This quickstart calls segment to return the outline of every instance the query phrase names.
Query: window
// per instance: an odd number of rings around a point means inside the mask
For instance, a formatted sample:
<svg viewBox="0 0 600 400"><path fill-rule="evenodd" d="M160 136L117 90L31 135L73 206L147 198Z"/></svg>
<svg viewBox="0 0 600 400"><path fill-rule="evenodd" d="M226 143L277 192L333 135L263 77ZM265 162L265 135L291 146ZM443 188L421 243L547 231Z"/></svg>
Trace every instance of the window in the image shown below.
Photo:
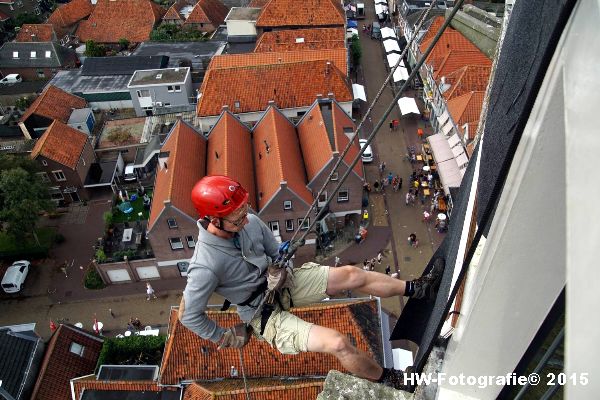
<svg viewBox="0 0 600 400"><path fill-rule="evenodd" d="M168 218L167 221L167 223L170 229L174 229L178 227L177 223L175 219L176 218Z"/></svg>
<svg viewBox="0 0 600 400"><path fill-rule="evenodd" d="M18 59L19 57L19 52L17 51L13 51L13 57L14 59Z"/></svg>
<svg viewBox="0 0 600 400"><path fill-rule="evenodd" d="M334 172L331 177L332 182L333 181L337 181L338 179L338 173L336 172Z"/></svg>
<svg viewBox="0 0 600 400"><path fill-rule="evenodd" d="M70 348L70 352L80 356L83 356L84 349L85 347L75 342L72 342Z"/></svg>
<svg viewBox="0 0 600 400"><path fill-rule="evenodd" d="M294 229L294 221L293 219L289 219L285 221L286 232L287 231L293 231Z"/></svg>
<svg viewBox="0 0 600 400"><path fill-rule="evenodd" d="M59 181L66 181L66 178L62 170L58 170L56 171L52 171L56 180Z"/></svg>
<svg viewBox="0 0 600 400"><path fill-rule="evenodd" d="M303 225L302 223L302 219L298 219L298 224L300 228L300 229L304 230L308 229L308 228L310 224L310 218L306 218L306 219Z"/></svg>
<svg viewBox="0 0 600 400"><path fill-rule="evenodd" d="M167 103L169 102L162 104L166 107L167 107L171 106L171 103Z"/></svg>
<svg viewBox="0 0 600 400"><path fill-rule="evenodd" d="M168 92L174 92L174 87L172 85L168 85L167 88Z"/></svg>
<svg viewBox="0 0 600 400"><path fill-rule="evenodd" d="M292 208L292 202L291 200L287 200L283 202L283 206L284 210L291 210Z"/></svg>
<svg viewBox="0 0 600 400"><path fill-rule="evenodd" d="M138 97L150 97L150 94L149 90L138 90L137 93Z"/></svg>
<svg viewBox="0 0 600 400"><path fill-rule="evenodd" d="M31 51L30 53L30 57L32 58L36 58L36 51Z"/></svg>
<svg viewBox="0 0 600 400"><path fill-rule="evenodd" d="M187 247L188 246L190 248L194 248L195 246L195 240L193 236L189 235L190 236L186 236Z"/></svg>
<svg viewBox="0 0 600 400"><path fill-rule="evenodd" d="M51 51L45 51L45 58L51 58Z"/></svg>
<svg viewBox="0 0 600 400"><path fill-rule="evenodd" d="M338 192L337 201L340 202L344 202L349 200L349 191L346 189L340 189Z"/></svg>
<svg viewBox="0 0 600 400"><path fill-rule="evenodd" d="M50 181L50 179L47 173L45 172L39 172L41 173L37 173L37 174L44 183L49 183Z"/></svg>
<svg viewBox="0 0 600 400"><path fill-rule="evenodd" d="M234 107L236 108L240 108L240 104L241 105L239 100L234 102Z"/></svg>
<svg viewBox="0 0 600 400"><path fill-rule="evenodd" d="M169 238L170 245L172 250L176 250L185 248L184 247L181 238L177 237L171 237L173 238Z"/></svg>
<svg viewBox="0 0 600 400"><path fill-rule="evenodd" d="M65 199L60 189L60 187L52 187L50 188L49 189L49 193L52 200L56 200L56 201Z"/></svg>
<svg viewBox="0 0 600 400"><path fill-rule="evenodd" d="M179 85L175 85L175 92L181 92L181 86Z"/></svg>

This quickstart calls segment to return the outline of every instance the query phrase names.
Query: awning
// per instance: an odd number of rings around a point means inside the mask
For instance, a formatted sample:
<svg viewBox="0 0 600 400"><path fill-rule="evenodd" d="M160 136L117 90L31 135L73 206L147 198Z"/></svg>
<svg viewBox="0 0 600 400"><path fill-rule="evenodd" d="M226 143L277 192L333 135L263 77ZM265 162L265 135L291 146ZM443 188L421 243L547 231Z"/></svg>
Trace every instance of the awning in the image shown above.
<svg viewBox="0 0 600 400"><path fill-rule="evenodd" d="M450 147L452 148L454 147L461 142L460 138L459 138L458 134L455 134L453 135L447 139Z"/></svg>
<svg viewBox="0 0 600 400"><path fill-rule="evenodd" d="M443 134L433 134L435 135L428 136L427 140L430 144L435 162L438 164L454 158L453 154L446 139Z"/></svg>
<svg viewBox="0 0 600 400"><path fill-rule="evenodd" d="M396 82L404 81L408 80L409 75L407 69L402 67L398 67L394 72L393 77L393 81Z"/></svg>
<svg viewBox="0 0 600 400"><path fill-rule="evenodd" d="M461 170L465 168L460 168L464 165L468 163L468 159L465 153L463 151L463 153L459 155L456 159L457 164Z"/></svg>
<svg viewBox="0 0 600 400"><path fill-rule="evenodd" d="M439 133L426 138L430 145L433 156L437 164L437 170L443 187L446 194L450 193L449 188L454 187L459 187L465 170L463 166L468 163L468 159L461 145L451 149L448 141L443 134ZM456 159L453 149L463 150Z"/></svg>
<svg viewBox="0 0 600 400"><path fill-rule="evenodd" d="M375 13L377 14L381 14L386 13L388 9L387 5L375 4Z"/></svg>
<svg viewBox="0 0 600 400"><path fill-rule="evenodd" d="M445 134L443 135L448 135L451 131L453 128L453 124L451 120L448 120L446 124L442 127L442 132Z"/></svg>
<svg viewBox="0 0 600 400"><path fill-rule="evenodd" d="M347 23L347 27L350 28L357 28L358 24L356 20L348 20Z"/></svg>
<svg viewBox="0 0 600 400"><path fill-rule="evenodd" d="M400 109L402 115L404 115L412 113L420 114L420 112L414 98L407 97L403 97L398 100L398 105Z"/></svg>
<svg viewBox="0 0 600 400"><path fill-rule="evenodd" d="M386 39L391 38L397 39L394 29L388 27L384 27L379 31L381 31L382 39Z"/></svg>
<svg viewBox="0 0 600 400"><path fill-rule="evenodd" d="M449 119L449 115L446 109L440 116L437 117L437 118L439 126L443 126L448 119Z"/></svg>
<svg viewBox="0 0 600 400"><path fill-rule="evenodd" d="M456 146L451 148L451 149L455 159L456 158L465 152L463 147L462 145L458 145Z"/></svg>
<svg viewBox="0 0 600 400"><path fill-rule="evenodd" d="M366 102L367 100L364 86L359 84L352 84L353 95L355 100L358 99L362 100Z"/></svg>
<svg viewBox="0 0 600 400"><path fill-rule="evenodd" d="M387 57L388 64L390 68L393 68L397 63L400 60L400 62L399 66L401 67L405 67L403 60L401 60L400 59L400 55L396 53L390 53L386 55Z"/></svg>
<svg viewBox="0 0 600 400"><path fill-rule="evenodd" d="M387 40L383 42L386 54L387 53L389 53L393 51L400 52L400 49L398 44L396 40Z"/></svg>
<svg viewBox="0 0 600 400"><path fill-rule="evenodd" d="M437 171L445 193L449 194L450 192L449 187L460 187L463 175L459 169L457 163L455 159L451 159L442 163L437 163Z"/></svg>

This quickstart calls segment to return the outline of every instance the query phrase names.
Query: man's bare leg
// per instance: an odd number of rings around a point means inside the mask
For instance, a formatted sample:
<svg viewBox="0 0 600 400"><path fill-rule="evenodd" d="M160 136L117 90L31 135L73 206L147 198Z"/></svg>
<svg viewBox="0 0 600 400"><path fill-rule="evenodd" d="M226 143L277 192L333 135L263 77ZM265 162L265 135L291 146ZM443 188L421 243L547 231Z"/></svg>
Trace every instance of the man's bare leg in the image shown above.
<svg viewBox="0 0 600 400"><path fill-rule="evenodd" d="M376 381L381 377L383 370L371 357L351 344L346 336L335 330L317 325L313 325L309 333L308 344L308 351L326 353L334 355L341 363L345 369L356 376L374 381Z"/></svg>
<svg viewBox="0 0 600 400"><path fill-rule="evenodd" d="M327 287L327 294L333 295L344 290L357 290L364 293L380 297L388 297L400 295L405 295L406 281L396 279L383 273L366 271L350 265L346 265L338 268L330 268Z"/></svg>

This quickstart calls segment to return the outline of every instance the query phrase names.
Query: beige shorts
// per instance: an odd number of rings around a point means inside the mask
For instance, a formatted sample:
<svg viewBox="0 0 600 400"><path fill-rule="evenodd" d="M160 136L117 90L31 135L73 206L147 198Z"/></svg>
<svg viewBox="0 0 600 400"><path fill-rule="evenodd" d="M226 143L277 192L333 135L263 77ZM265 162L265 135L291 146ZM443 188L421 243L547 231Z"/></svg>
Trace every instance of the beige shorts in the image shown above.
<svg viewBox="0 0 600 400"><path fill-rule="evenodd" d="M268 342L284 354L296 354L307 351L308 337L312 324L301 319L289 312L281 310L278 304L275 310L267 322L264 333L260 336L260 314L250 322L255 335L259 338ZM319 302L328 297L326 293L329 267L310 262L304 264L299 268L294 269L294 287L290 290L294 306L297 307Z"/></svg>

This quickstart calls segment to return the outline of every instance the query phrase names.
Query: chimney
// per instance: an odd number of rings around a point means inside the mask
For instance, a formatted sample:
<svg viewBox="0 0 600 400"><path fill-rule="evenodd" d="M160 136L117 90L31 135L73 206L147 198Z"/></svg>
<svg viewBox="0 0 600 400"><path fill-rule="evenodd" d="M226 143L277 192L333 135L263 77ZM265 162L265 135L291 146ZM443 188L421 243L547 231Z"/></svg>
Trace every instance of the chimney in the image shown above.
<svg viewBox="0 0 600 400"><path fill-rule="evenodd" d="M280 187L282 190L287 188L288 184L287 185L287 181L280 181Z"/></svg>
<svg viewBox="0 0 600 400"><path fill-rule="evenodd" d="M333 100L335 97L333 92L329 92L328 94L328 98Z"/></svg>
<svg viewBox="0 0 600 400"><path fill-rule="evenodd" d="M229 111L229 106L227 105L223 105L222 107L222 111Z"/></svg>
<svg viewBox="0 0 600 400"><path fill-rule="evenodd" d="M323 97L323 95L321 94L317 94L316 96L317 100L321 100Z"/></svg>
<svg viewBox="0 0 600 400"><path fill-rule="evenodd" d="M269 100L268 103L269 106L271 106L275 107L275 101L273 100Z"/></svg>
<svg viewBox="0 0 600 400"><path fill-rule="evenodd" d="M33 42L37 42L37 37L35 33L32 33L31 36L31 41Z"/></svg>

